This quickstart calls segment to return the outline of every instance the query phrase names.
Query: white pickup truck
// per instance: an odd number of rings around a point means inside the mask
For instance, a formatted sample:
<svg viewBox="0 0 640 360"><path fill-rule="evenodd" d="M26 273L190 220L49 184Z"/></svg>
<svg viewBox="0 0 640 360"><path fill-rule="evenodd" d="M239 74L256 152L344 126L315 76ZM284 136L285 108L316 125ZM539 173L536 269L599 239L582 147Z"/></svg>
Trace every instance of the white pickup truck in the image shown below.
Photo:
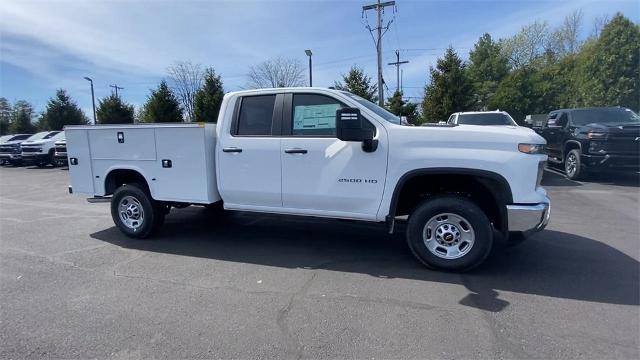
<svg viewBox="0 0 640 360"><path fill-rule="evenodd" d="M118 228L132 238L146 238L158 229L172 206L202 205L235 210L383 222L393 231L395 222L408 217L406 235L409 247L418 259L430 268L464 271L480 264L490 252L495 232L520 238L545 227L549 219L550 201L540 183L545 162L544 139L526 128L453 125L418 127L399 125L397 117L379 106L347 92L318 88L281 88L233 92L225 95L216 124L191 123L139 125L70 126L65 128L71 181L70 192L88 194L95 198L110 199L112 217Z"/></svg>

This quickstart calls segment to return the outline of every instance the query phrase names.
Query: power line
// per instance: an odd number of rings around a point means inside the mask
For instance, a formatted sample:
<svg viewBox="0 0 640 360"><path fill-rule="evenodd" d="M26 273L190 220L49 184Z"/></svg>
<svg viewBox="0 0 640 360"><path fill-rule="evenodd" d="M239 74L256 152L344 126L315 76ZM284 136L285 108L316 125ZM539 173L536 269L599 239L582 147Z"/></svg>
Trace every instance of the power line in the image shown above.
<svg viewBox="0 0 640 360"><path fill-rule="evenodd" d="M384 96L382 68L382 43L381 41L383 36L388 30L393 20L389 21L386 26L382 27L384 7L393 6L395 10L395 1L389 1L382 3L378 0L376 4L366 5L362 7L363 16L367 17L365 13L369 10L375 10L377 14L377 25L373 30L367 23L366 27L372 35L374 30L377 31L377 42L374 38L374 42L376 46L377 56L378 89L378 102L380 106L384 106Z"/></svg>

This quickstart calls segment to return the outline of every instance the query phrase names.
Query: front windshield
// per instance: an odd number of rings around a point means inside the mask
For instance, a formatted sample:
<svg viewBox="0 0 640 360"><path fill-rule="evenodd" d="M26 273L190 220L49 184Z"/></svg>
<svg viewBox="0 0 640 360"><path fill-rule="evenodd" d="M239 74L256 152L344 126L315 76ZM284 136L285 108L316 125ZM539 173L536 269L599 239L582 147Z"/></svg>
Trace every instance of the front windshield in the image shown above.
<svg viewBox="0 0 640 360"><path fill-rule="evenodd" d="M33 135L26 140L39 140L43 138L50 133L47 131L43 132L40 132Z"/></svg>
<svg viewBox="0 0 640 360"><path fill-rule="evenodd" d="M60 133L60 131L43 131L45 132L40 132L33 135L26 140L34 140L49 139L54 136Z"/></svg>
<svg viewBox="0 0 640 360"><path fill-rule="evenodd" d="M401 124L400 117L377 105L372 102L351 93L342 91L343 93L349 97L373 112L387 121L396 124Z"/></svg>
<svg viewBox="0 0 640 360"><path fill-rule="evenodd" d="M515 122L507 115L500 113L477 113L475 114L460 114L458 117L458 124L481 125L515 125Z"/></svg>
<svg viewBox="0 0 640 360"><path fill-rule="evenodd" d="M629 123L636 124L640 124L640 116L629 109L621 108L605 108L601 109L588 109L572 110L571 115L573 125L581 126L593 123L624 124Z"/></svg>
<svg viewBox="0 0 640 360"><path fill-rule="evenodd" d="M65 138L65 133L61 131L51 138L53 140L64 140Z"/></svg>

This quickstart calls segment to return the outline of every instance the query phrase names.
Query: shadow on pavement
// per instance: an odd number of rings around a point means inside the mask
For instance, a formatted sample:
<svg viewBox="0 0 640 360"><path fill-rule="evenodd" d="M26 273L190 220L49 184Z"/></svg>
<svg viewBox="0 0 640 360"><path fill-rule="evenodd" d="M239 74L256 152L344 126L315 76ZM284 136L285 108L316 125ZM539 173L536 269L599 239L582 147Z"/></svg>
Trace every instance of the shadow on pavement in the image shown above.
<svg viewBox="0 0 640 360"><path fill-rule="evenodd" d="M391 235L386 234L384 225L323 219L308 219L290 216L229 212L216 216L195 206L184 210L173 210L164 226L153 240L130 240L114 227L94 233L92 237L121 247L146 251L287 268L323 269L333 271L359 273L382 278L400 278L424 281L461 284L473 292L459 302L464 305L495 312L503 309L510 304L498 298L498 291L503 291L613 304L640 305L640 263L631 257L599 241L566 233L547 230L536 235L519 246L509 248L497 242L491 255L482 266L465 275L430 271L416 261L406 246L402 229Z"/></svg>
<svg viewBox="0 0 640 360"><path fill-rule="evenodd" d="M630 187L640 187L640 173L626 172L608 172L590 173L587 178L579 182L568 179L565 177L561 170L554 168L547 168L543 176L542 186L582 186L591 183L597 184Z"/></svg>

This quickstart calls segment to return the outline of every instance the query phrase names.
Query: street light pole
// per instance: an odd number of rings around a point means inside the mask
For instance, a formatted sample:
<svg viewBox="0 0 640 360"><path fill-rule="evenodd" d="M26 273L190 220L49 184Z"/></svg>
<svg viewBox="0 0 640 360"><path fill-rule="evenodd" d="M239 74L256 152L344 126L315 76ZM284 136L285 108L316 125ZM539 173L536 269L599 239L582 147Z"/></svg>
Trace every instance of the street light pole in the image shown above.
<svg viewBox="0 0 640 360"><path fill-rule="evenodd" d="M312 51L310 50L305 50L306 55L309 57L309 86L312 87Z"/></svg>
<svg viewBox="0 0 640 360"><path fill-rule="evenodd" d="M93 109L93 115L94 123L92 124L96 125L96 117L95 100L93 83L92 79L88 77L84 77L84 79L90 82L91 88L92 101Z"/></svg>

